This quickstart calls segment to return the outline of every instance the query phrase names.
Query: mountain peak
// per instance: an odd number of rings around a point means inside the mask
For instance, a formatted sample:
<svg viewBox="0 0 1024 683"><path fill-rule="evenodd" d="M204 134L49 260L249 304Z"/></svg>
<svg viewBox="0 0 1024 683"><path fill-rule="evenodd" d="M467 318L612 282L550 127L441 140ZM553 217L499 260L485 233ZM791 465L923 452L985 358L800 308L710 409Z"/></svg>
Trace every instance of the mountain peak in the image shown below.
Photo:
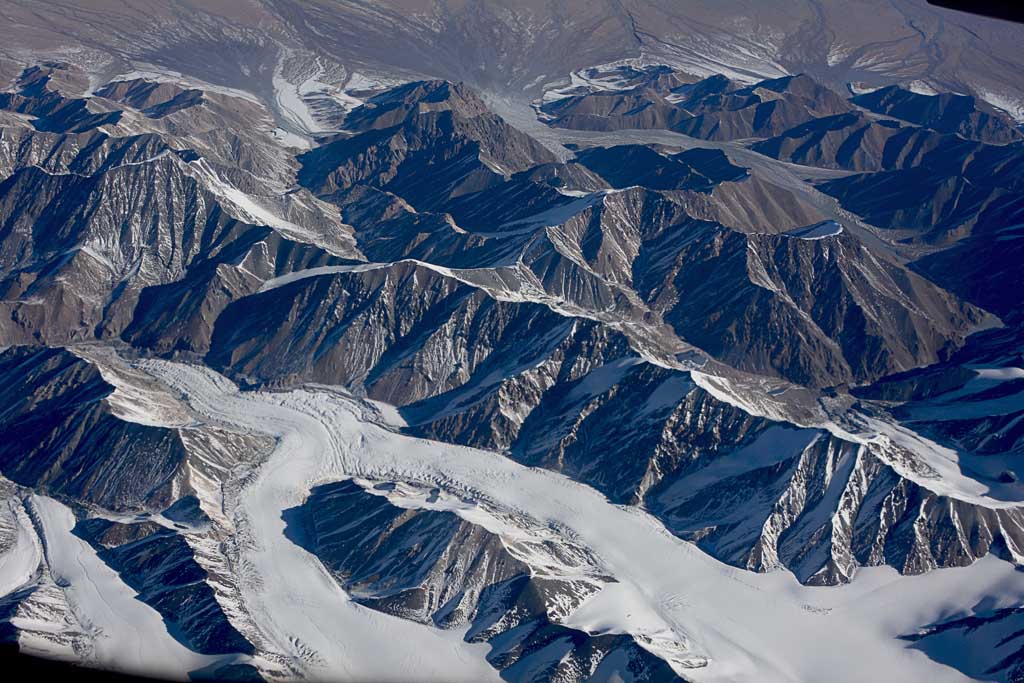
<svg viewBox="0 0 1024 683"><path fill-rule="evenodd" d="M444 80L413 81L386 91L371 98L351 112L345 120L346 129L357 132L391 127L419 114L434 112L450 111L454 115L465 118L472 118L489 114L488 108L473 90L461 83L454 83Z"/></svg>

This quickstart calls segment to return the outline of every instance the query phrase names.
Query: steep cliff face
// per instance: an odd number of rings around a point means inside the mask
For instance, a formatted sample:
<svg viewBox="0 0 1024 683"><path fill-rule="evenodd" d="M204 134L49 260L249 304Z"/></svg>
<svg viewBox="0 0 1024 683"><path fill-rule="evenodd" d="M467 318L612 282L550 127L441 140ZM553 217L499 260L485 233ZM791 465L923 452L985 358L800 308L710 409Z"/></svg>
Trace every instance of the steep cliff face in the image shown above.
<svg viewBox="0 0 1024 683"><path fill-rule="evenodd" d="M163 509L183 496L208 491L210 479L217 479L236 462L257 460L269 447L264 439L207 430L189 430L189 413L167 399L151 399L144 375L96 359L107 357L93 348L72 353L63 349L39 347L9 347L0 354L0 375L3 379L4 410L0 415L7 437L2 447L0 474L23 487L37 487L53 495L114 511ZM209 511L213 512L217 502L210 501Z"/></svg>
<svg viewBox="0 0 1024 683"><path fill-rule="evenodd" d="M950 349L962 345L963 338L987 318L980 310L956 301L950 295L896 263L876 257L868 248L832 224L817 228L817 232L773 236L718 233L693 241L678 259L678 269L656 293L670 307L664 315L690 342L745 369L758 370L771 366L783 376L802 384L862 383L899 370L933 362ZM788 345L781 330L799 330L800 345ZM710 303L712 292L733 291L728 303Z"/></svg>
<svg viewBox="0 0 1024 683"><path fill-rule="evenodd" d="M219 266L233 272L238 288L255 282L247 264L259 272L274 271L278 257L284 262L299 248L262 227L241 222L225 212L215 196L193 177L193 168L175 153L87 176L51 175L35 168L17 172L0 186L4 249L5 332L11 341L67 341L119 335L132 321L142 290L188 279L199 280ZM327 253L298 258L306 261L329 260Z"/></svg>
<svg viewBox="0 0 1024 683"><path fill-rule="evenodd" d="M1022 549L1020 510L994 510L938 495L901 477L869 448L844 442L820 433L788 433L775 427L740 450L701 471L680 478L651 496L649 503L675 532L735 564L762 571L785 565L803 582L829 585L850 581L859 566L891 565L906 574L920 574L936 568L967 565L990 553L1019 562ZM742 501L743 514L735 514Z"/></svg>
<svg viewBox="0 0 1024 683"><path fill-rule="evenodd" d="M254 648L234 627L219 604L209 583L210 575L196 560L193 549L181 532L152 521L131 522L127 523L97 518L80 521L72 532L87 540L96 550L99 558L116 570L127 584L139 592L139 599L154 608L171 624L180 631L187 646L201 654L253 653Z"/></svg>
<svg viewBox="0 0 1024 683"><path fill-rule="evenodd" d="M1014 147L999 149L1011 143L1019 143L1021 134L1016 125L1002 113L985 114L968 107L973 113L964 113L963 120L953 114L947 119L935 114L936 118L923 113L928 107L922 103L908 106L910 112L892 103L894 92L902 93L912 101L940 101L943 96L924 96L893 87L856 97L850 100L870 111L854 110L830 116L817 117L752 145L752 149L771 157L807 165L862 171L896 170L925 166L952 168L959 162L971 162L975 156L998 156L1013 153ZM990 134L984 133L989 127L994 131Z"/></svg>
<svg viewBox="0 0 1024 683"><path fill-rule="evenodd" d="M651 426L623 430L598 417L635 403L660 426L666 410L696 399L688 380L638 364L655 338L661 357L685 341L742 370L775 375L812 387L863 381L937 360L985 318L831 223L791 226L815 213L717 150L667 151L640 145L582 149L572 164L557 164L543 147L497 118L465 87L429 80L375 94L345 119L350 133L305 155L299 180L338 203L354 240L341 248L323 229L312 235L220 184L212 166L164 143L162 133L120 137L97 130L85 133L25 131L7 181L9 270L15 293L13 339L116 336L150 352L204 354L210 363L248 381L276 384L309 381L339 384L404 407L414 432L502 450L570 473L636 502L680 467L682 447L698 433L693 425L658 435ZM715 77L692 83L655 69L630 76L645 88L667 88L695 103L723 96L798 103L814 116L841 105L805 77L772 80L741 88ZM153 120L174 119L192 111L220 116L216 102L187 89L130 79L105 86L97 95ZM651 454L612 465L594 464L581 436L597 429L602 440ZM423 210L421 187L437 187L439 165L458 173L455 186L471 177L489 177L485 185L429 194L450 215ZM621 397L574 413L597 389L571 390L604 372ZM20 97L68 98L48 86L54 71L23 74ZM398 132L409 136L384 166L374 166L348 148L384 149ZM767 194L779 207L755 219L748 208ZM449 157L458 147L475 159L470 170ZM322 207L307 197L299 205L331 224ZM667 395L653 404L639 397L664 385ZM73 309L84 319L70 329L60 311ZM69 257L61 250L70 241L86 245ZM81 315L81 300L95 301L94 313ZM344 163L357 174L337 183ZM267 227L235 217L267 218ZM64 307L42 304L74 296ZM642 328L660 324L653 338Z"/></svg>
<svg viewBox="0 0 1024 683"><path fill-rule="evenodd" d="M629 344L620 334L598 332L594 323L569 319L540 304L498 300L448 272L411 261L362 268L346 266L311 271L230 306L218 320L208 363L256 381L304 380L340 384L363 389L370 397L400 406L474 384L489 387L530 367L537 367L564 353L563 348L584 346L597 353L604 344L624 354ZM307 350L296 356L298 346Z"/></svg>
<svg viewBox="0 0 1024 683"><path fill-rule="evenodd" d="M3 378L4 409L2 419L5 438L0 450L0 473L23 486L33 486L114 509L137 507L144 504L165 504L171 502L175 479L186 458L186 448L174 430L128 422L119 418L109 401L116 388L104 381L96 367L64 350L15 347L0 354L0 374Z"/></svg>
<svg viewBox="0 0 1024 683"><path fill-rule="evenodd" d="M800 164L858 171L877 171L912 167L921 163L939 149L944 156L949 154L951 147L974 147L952 136L886 119L875 119L857 111L816 119L790 129L780 135L757 142L751 148L773 158Z"/></svg>
<svg viewBox="0 0 1024 683"><path fill-rule="evenodd" d="M387 498L350 481L313 488L304 506L286 512L288 531L298 542L316 554L353 599L373 609L445 629L464 630L466 641L489 643L488 662L505 677L526 680L573 681L601 677L648 681L680 681L674 670L627 634L592 634L560 623L604 586L600 576L587 576L587 557L571 547L522 544L463 519L452 511L395 507ZM558 576L559 564L575 568L577 576ZM355 517L358 521L338 528L339 521ZM381 484L384 491L395 485Z"/></svg>

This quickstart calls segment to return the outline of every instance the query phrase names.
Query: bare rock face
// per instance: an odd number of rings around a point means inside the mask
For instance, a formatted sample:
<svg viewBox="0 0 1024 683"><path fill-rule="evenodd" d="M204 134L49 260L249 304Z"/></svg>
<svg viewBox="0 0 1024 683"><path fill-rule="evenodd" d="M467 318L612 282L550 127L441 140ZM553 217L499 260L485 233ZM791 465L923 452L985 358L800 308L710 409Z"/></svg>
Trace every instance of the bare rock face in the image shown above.
<svg viewBox="0 0 1024 683"><path fill-rule="evenodd" d="M71 175L91 176L124 164L139 163L166 152L168 148L160 136L153 134L142 134L135 136L116 137L97 130L74 134L45 132L22 126L4 128L4 138L0 147L0 174L5 180L18 171L32 167L40 169L54 175Z"/></svg>
<svg viewBox="0 0 1024 683"><path fill-rule="evenodd" d="M193 177L189 162L174 152L137 162L128 162L93 175L52 175L33 167L18 172L0 186L0 210L5 248L3 288L8 319L4 324L9 339L62 341L117 335L130 323L141 292L146 287L163 285L213 269L220 263L229 268L252 251L252 259L273 270L276 255L259 245L272 231L240 222L223 211L215 196ZM252 279L244 270L235 271L240 280Z"/></svg>
<svg viewBox="0 0 1024 683"><path fill-rule="evenodd" d="M23 133L28 156L11 155L9 241L26 232L17 226L55 217L51 201L23 204L33 173L44 190L35 197L63 197L70 187L83 187L95 208L132 196L128 214L168 212L146 232L122 232L121 258L131 276L124 286L90 284L107 322L88 324L151 352L204 354L208 363L252 384L332 383L402 407L411 433L505 451L523 462L557 469L603 490L618 501L648 504L676 531L729 562L761 569L787 565L807 581L846 581L860 564L889 563L909 572L987 553L984 543L954 554L913 555L904 543L886 540L890 523L875 522L884 550L855 556L853 542L870 545L869 532L796 533L801 513L772 517L759 509L739 525L746 529L758 518L765 531L738 539L727 523L696 533L686 503L672 500L668 489L770 432L770 425L697 389L684 372L655 369L644 361L651 339L637 330L657 324L662 344L689 342L734 367L817 387L863 382L940 359L986 318L817 214L793 194L712 149L670 150L642 145L582 148L570 163L556 163L541 146L495 117L465 86L420 81L375 96L347 117L350 133L305 155L299 179L338 205L354 241L344 256L285 227L239 221L227 213L240 205L200 173L191 154L162 146L159 133L125 139L98 133ZM657 69L635 76L644 88L668 88L697 102L772 101L771 112L803 107L807 117L842 107L804 77L773 80L745 88L714 78L691 84ZM117 82L100 93L110 101L169 119L207 106L187 90L158 87L149 82ZM104 207L83 216L75 203L59 221L76 240L111 233ZM174 202L150 208L155 189L105 190L116 173L143 189L170 183ZM19 239L39 254L12 264L43 262L60 241ZM798 473L778 462L770 466L786 491ZM987 151L962 163L982 170L1000 162ZM153 241L173 258L145 268ZM870 458L852 443L831 447L844 458ZM612 417L625 410L639 416L628 428ZM709 479L692 496L720 495ZM31 322L46 335L66 328L59 318L50 328ZM21 294L48 291L42 276ZM26 158L50 163L53 174L41 173ZM615 446L599 453L592 443Z"/></svg>
<svg viewBox="0 0 1024 683"><path fill-rule="evenodd" d="M967 565L991 552L1018 561L1024 546L1019 509L993 509L935 494L896 472L888 463L893 454L834 437L823 430L797 428L754 417L711 396L682 373L666 371L627 357L598 367L569 383L555 384L518 406L537 404L513 431L491 432L477 429L489 410L499 412L500 401L477 403L469 415L445 414L427 421L429 407L451 404L451 395L411 406L407 412L413 433L480 447L502 447L524 464L552 469L592 485L617 502L641 504L665 523L667 528L724 561L759 572L786 566L804 583L833 585L851 580L859 566L889 565L913 575L939 567Z"/></svg>
<svg viewBox="0 0 1024 683"><path fill-rule="evenodd" d="M1012 267L1021 247L1017 229L1022 209L1020 196L1024 150L1020 144L997 146L961 140L952 145L935 145L916 166L853 175L822 183L819 189L837 198L844 208L918 248L914 269L959 296L1003 316L1015 314L1016 304L1006 295L1019 281L1019 270Z"/></svg>
<svg viewBox="0 0 1024 683"><path fill-rule="evenodd" d="M133 508L148 504L163 505L170 503L176 475L188 453L176 431L124 421L115 415L107 400L116 389L104 381L96 367L64 350L40 348L14 347L0 354L0 375L3 379L4 407L2 419L5 438L0 450L0 471L6 477L25 486L32 486L113 509Z"/></svg>
<svg viewBox="0 0 1024 683"><path fill-rule="evenodd" d="M6 399L2 419L8 438L3 445L0 474L22 486L37 487L58 496L114 511L159 510L207 486L211 477L219 478L236 463L257 460L267 449L267 442L258 437L189 428L187 412L169 403L151 403L131 385L140 381L87 356L88 350L74 354L64 349L41 347L9 347L0 354L0 370Z"/></svg>
<svg viewBox="0 0 1024 683"><path fill-rule="evenodd" d="M65 97L50 86L51 65L43 65L25 70L18 79L16 93L0 93L0 108L34 117L33 124L38 131L82 133L110 124L118 123L122 114L117 111L105 111L90 100Z"/></svg>
<svg viewBox="0 0 1024 683"><path fill-rule="evenodd" d="M540 144L496 117L467 87L442 81L430 81L402 86L373 98L350 114L345 123L356 135L326 145L303 156L299 181L321 195L328 195L357 183L366 183L402 195L418 209L432 210L442 206L445 201L501 183L506 176L539 164L556 161L554 156Z"/></svg>
<svg viewBox="0 0 1024 683"><path fill-rule="evenodd" d="M306 525L291 532L320 557L354 598L374 608L418 621L448 627L464 624L471 618L482 591L491 583L502 583L530 572L529 567L509 554L498 537L477 526L459 519L454 513L406 510L393 506L383 496L374 496L350 481L327 485L313 490L305 506L292 512ZM363 521L342 529L336 529L337 522L356 512Z"/></svg>
<svg viewBox="0 0 1024 683"><path fill-rule="evenodd" d="M717 185L727 181L737 182L748 176L747 169L733 165L721 150L694 149L667 157L648 146L636 145L624 145L607 148L591 148L583 150L577 155L579 162L611 183L614 188L622 189L635 185L657 190L698 190L709 191Z"/></svg>
<svg viewBox="0 0 1024 683"><path fill-rule="evenodd" d="M751 148L767 156L800 164L858 171L877 171L912 167L925 161L931 153L941 151L941 155L948 155L951 148L971 147L955 137L915 126L903 125L891 119L875 120L860 112L851 112L815 119L786 131L778 136L755 143Z"/></svg>
<svg viewBox="0 0 1024 683"><path fill-rule="evenodd" d="M139 599L153 607L171 624L182 633L187 644L196 651L204 654L253 653L253 647L235 628L225 615L207 581L209 575L196 560L192 549L182 534L152 522L123 523L96 518L80 521L73 530L95 547L100 558L118 572L125 582L139 592Z"/></svg>
<svg viewBox="0 0 1024 683"><path fill-rule="evenodd" d="M761 571L785 565L803 582L828 585L849 581L858 566L890 565L907 574L920 574L942 566L964 566L991 552L1011 559L1019 556L1021 547L1019 510L993 510L938 496L900 477L871 451L821 434L772 431L760 436L762 446L775 440L776 460L757 462L758 440L719 462L681 478L651 495L649 503L676 533L741 566ZM734 514L739 501L745 501L743 515ZM764 511L751 516L749 505ZM787 442L793 457L784 457Z"/></svg>
<svg viewBox="0 0 1024 683"><path fill-rule="evenodd" d="M163 83L141 79L133 79L113 82L96 91L98 96L128 105L144 113L147 117L157 119L165 117L173 113L203 103L203 91L195 88L184 88L172 83Z"/></svg>
<svg viewBox="0 0 1024 683"><path fill-rule="evenodd" d="M629 89L601 90L554 100L542 105L541 110L550 125L586 130L608 131L627 129L665 129L708 140L729 140L777 135L794 126L818 117L843 113L852 108L841 96L804 75L765 80L750 86L745 86L718 75L691 84L673 85L674 81L654 80Z"/></svg>
<svg viewBox="0 0 1024 683"><path fill-rule="evenodd" d="M836 226L819 234L748 235L691 217L685 205L651 190L633 187L621 192L608 193L582 204L579 211L557 226L550 226L520 257L550 293L589 308L609 306L615 290L630 289L647 308L662 317L683 340L743 369L774 372L800 383L826 385L852 381L861 382L937 359L947 346L960 346L964 336L985 318L980 311L960 303L895 262L873 252ZM769 332L776 323L787 329L804 329L802 345L783 349L785 336ZM611 290L606 294L568 287L586 277L596 277ZM898 334L891 326L893 320L902 320ZM906 307L907 299L917 301L912 310ZM901 349L907 338L916 340ZM775 348L757 348L766 342ZM561 275L572 271L572 280Z"/></svg>
<svg viewBox="0 0 1024 683"><path fill-rule="evenodd" d="M444 510L404 509L350 480L314 488L303 506L286 511L287 533L319 558L353 599L373 609L441 628L465 630L465 640L492 644L487 661L507 678L529 680L574 681L628 675L634 680L655 681L681 680L666 663L643 648L629 635L593 635L559 623L562 617L603 587L597 578L536 575L539 568L529 565L531 555L544 550L517 548L513 542Z"/></svg>
<svg viewBox="0 0 1024 683"><path fill-rule="evenodd" d="M912 643L912 647L941 662L952 661L951 652L957 652L961 658L965 652L970 653L971 664L967 666L969 674L978 678L993 677L1012 682L1019 681L1024 674L1024 663L1020 646L1022 632L1020 626L1022 616L1020 608L1011 607L995 610L989 614L950 619L931 625L917 633L904 635L904 639ZM954 650L948 646L953 643L957 644Z"/></svg>
<svg viewBox="0 0 1024 683"><path fill-rule="evenodd" d="M949 94L923 95L894 85L857 96L851 101L874 112L921 125L941 132L958 134L966 138L997 144L1003 144L1024 140L1024 135L1007 115L972 96Z"/></svg>
<svg viewBox="0 0 1024 683"><path fill-rule="evenodd" d="M302 191L273 195L292 163L259 130L267 115L246 100L224 96L196 97L193 92L148 81L117 81L101 89L105 95L74 100L50 84L64 67L52 65L25 70L18 82L19 93L0 104L12 111L34 106L31 118L14 120L0 135L0 290L4 293L2 330L7 343L59 343L117 337L130 327L127 337L158 349L204 352L215 313L233 299L256 290L262 280L290 267L286 263L313 264L340 262L335 254L356 255L336 212ZM76 102L116 109L119 120L84 128L42 111L44 106L62 112ZM235 163L251 169L240 174Z"/></svg>
<svg viewBox="0 0 1024 683"><path fill-rule="evenodd" d="M773 367L798 383L862 383L888 373L936 361L949 347L962 345L964 337L985 319L982 311L955 301L951 296L899 265L876 258L865 246L844 233L809 238L796 235L741 235L720 232L694 241L680 260L679 272L650 294L665 302L665 318L690 342L746 369ZM718 304L707 306L709 292L734 287L746 288L746 293L731 298L738 308L731 310ZM777 343L783 336L767 331L777 324L781 329L802 329L803 345L788 349ZM913 307L905 307L907 293L917 301ZM744 272L746 283L735 276Z"/></svg>
<svg viewBox="0 0 1024 683"><path fill-rule="evenodd" d="M621 335L600 335L594 323L575 323L542 305L499 301L455 277L410 261L370 268L345 267L290 282L230 306L218 320L207 362L239 377L262 382L306 380L342 384L363 390L371 397L401 406L490 376L496 382L506 373L540 363L566 345L578 344L589 337L613 337L614 342L604 341L623 352L629 345ZM300 346L308 350L299 357L292 353ZM453 366L450 358L462 359Z"/></svg>

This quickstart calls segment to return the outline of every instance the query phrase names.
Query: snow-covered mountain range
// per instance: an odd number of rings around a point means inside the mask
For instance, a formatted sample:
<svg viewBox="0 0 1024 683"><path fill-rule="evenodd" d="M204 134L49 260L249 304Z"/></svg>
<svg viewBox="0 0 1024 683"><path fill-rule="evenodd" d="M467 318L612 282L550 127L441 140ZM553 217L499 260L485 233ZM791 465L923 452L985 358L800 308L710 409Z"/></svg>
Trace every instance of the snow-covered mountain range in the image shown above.
<svg viewBox="0 0 1024 683"><path fill-rule="evenodd" d="M899 0L890 3L434 2L90 2L0 3L0 428L0 639L30 654L154 678L289 681L1020 681L1024 675L1024 298L1024 59L1017 51L1024 28Z"/></svg>

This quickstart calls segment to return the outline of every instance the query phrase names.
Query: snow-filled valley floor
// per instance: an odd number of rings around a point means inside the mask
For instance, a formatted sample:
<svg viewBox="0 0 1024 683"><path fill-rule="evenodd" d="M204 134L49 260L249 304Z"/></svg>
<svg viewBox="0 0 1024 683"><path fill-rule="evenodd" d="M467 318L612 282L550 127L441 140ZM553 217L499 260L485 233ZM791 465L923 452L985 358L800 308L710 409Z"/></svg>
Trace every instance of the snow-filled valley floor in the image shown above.
<svg viewBox="0 0 1024 683"><path fill-rule="evenodd" d="M329 388L244 392L210 369L163 361L143 361L138 365L192 410L197 420L219 428L271 436L277 441L273 453L222 506L235 529L240 606L258 630L261 647L310 680L397 680L477 681L497 679L498 673L485 661L488 645L464 643L461 632L438 629L375 612L350 600L318 559L285 536L284 511L303 503L313 486L349 478L397 484L385 494L399 507L446 508L506 539L532 535L584 547L610 582L566 617L565 623L592 633L629 633L687 679L697 681L963 681L969 679L899 639L937 621L1018 604L1024 599L1024 574L991 555L966 568L942 569L919 576L902 576L890 568L864 568L848 586L804 587L788 572L757 574L725 565L667 532L661 523L640 509L613 505L595 490L548 471L526 467L495 453L413 438L396 432L378 407ZM124 670L140 670L134 654L145 641L150 665L181 679L210 660L187 651L162 629L156 612L138 600L86 543L70 535L71 511L50 498L34 497L31 504L50 565L73 613L78 606L94 620L97 662L118 661ZM580 568L547 566L546 573L569 575ZM153 413L144 418L154 424L162 417Z"/></svg>

